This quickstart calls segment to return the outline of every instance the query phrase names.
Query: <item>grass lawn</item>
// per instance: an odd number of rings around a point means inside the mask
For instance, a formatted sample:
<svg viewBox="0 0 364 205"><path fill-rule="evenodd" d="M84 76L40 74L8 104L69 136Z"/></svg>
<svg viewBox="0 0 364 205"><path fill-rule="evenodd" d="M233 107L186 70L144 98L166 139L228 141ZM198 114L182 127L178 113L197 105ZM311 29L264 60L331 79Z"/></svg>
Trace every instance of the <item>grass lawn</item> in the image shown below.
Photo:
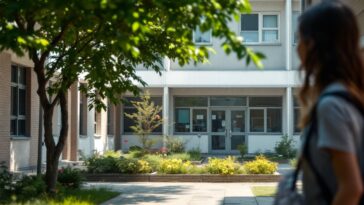
<svg viewBox="0 0 364 205"><path fill-rule="evenodd" d="M271 197L275 196L276 191L276 187L274 186L252 186L251 189L254 195L258 197Z"/></svg>
<svg viewBox="0 0 364 205"><path fill-rule="evenodd" d="M55 199L51 199L46 197L40 197L36 199L24 202L17 202L9 203L9 205L97 205L102 203L119 195L120 193L106 190L108 189L77 189L75 190L70 189L63 191L57 195Z"/></svg>

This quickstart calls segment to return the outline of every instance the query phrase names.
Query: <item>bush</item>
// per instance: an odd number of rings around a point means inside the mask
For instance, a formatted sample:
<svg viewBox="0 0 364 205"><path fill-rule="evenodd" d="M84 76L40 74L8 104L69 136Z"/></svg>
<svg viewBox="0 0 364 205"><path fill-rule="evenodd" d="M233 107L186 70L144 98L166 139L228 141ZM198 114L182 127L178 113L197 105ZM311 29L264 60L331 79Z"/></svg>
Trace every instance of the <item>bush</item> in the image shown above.
<svg viewBox="0 0 364 205"><path fill-rule="evenodd" d="M82 174L81 174L80 170L76 169L72 169L71 167L67 167L65 168L61 168L58 172L58 181L63 187L68 188L74 188L72 189L80 188L82 184L83 180Z"/></svg>
<svg viewBox="0 0 364 205"><path fill-rule="evenodd" d="M139 160L132 158L126 158L122 157L118 160L117 164L120 173L134 174L141 173L149 173L153 170L152 169L147 161L143 160Z"/></svg>
<svg viewBox="0 0 364 205"><path fill-rule="evenodd" d="M14 186L15 189L12 195L16 196L18 200L22 201L30 199L36 197L38 197L46 191L46 186L45 182L41 176L23 176L20 180L15 183Z"/></svg>
<svg viewBox="0 0 364 205"><path fill-rule="evenodd" d="M160 162L164 159L163 158L161 155L155 155L147 154L149 155L145 155L142 159L148 162L152 170L153 171L157 171L159 167Z"/></svg>
<svg viewBox="0 0 364 205"><path fill-rule="evenodd" d="M145 151L141 150L132 150L134 151L129 151L129 156L132 158L141 158L145 155Z"/></svg>
<svg viewBox="0 0 364 205"><path fill-rule="evenodd" d="M184 162L180 159L163 159L160 163L159 170L161 173L168 174L184 174L188 172L188 171L192 166L190 162L191 161Z"/></svg>
<svg viewBox="0 0 364 205"><path fill-rule="evenodd" d="M169 159L181 159L183 161L189 161L191 157L190 156L188 153L180 153L176 154L172 154L166 157Z"/></svg>
<svg viewBox="0 0 364 205"><path fill-rule="evenodd" d="M119 169L117 165L117 162L119 158L116 158L116 156L110 156L106 157L98 155L99 154L95 154L89 158L86 161L85 159L85 164L87 167L88 172L93 173L115 173L119 172Z"/></svg>
<svg viewBox="0 0 364 205"><path fill-rule="evenodd" d="M244 168L248 174L272 174L277 171L277 163L272 162L266 159L263 155L258 155L260 156L256 156L255 160L248 162L244 164Z"/></svg>
<svg viewBox="0 0 364 205"><path fill-rule="evenodd" d="M172 153L183 153L185 150L185 142L182 140L178 138L170 137L165 138L167 139L166 143L168 151Z"/></svg>
<svg viewBox="0 0 364 205"><path fill-rule="evenodd" d="M190 156L190 160L195 161L201 160L201 150L197 147L198 148L194 148L188 151L188 153Z"/></svg>
<svg viewBox="0 0 364 205"><path fill-rule="evenodd" d="M213 174L217 174L230 175L237 173L237 172L239 169L240 165L237 163L235 163L235 158L230 156L224 159L216 158L209 158L208 165L207 163L206 167L209 173Z"/></svg>
<svg viewBox="0 0 364 205"><path fill-rule="evenodd" d="M140 146L134 145L129 147L129 152L134 151L142 151L143 150Z"/></svg>
<svg viewBox="0 0 364 205"><path fill-rule="evenodd" d="M13 182L12 184L13 179L13 175L10 173L5 165L5 162L1 162L0 165L0 204L2 201L6 201L9 198L11 194L15 189Z"/></svg>
<svg viewBox="0 0 364 205"><path fill-rule="evenodd" d="M242 158L248 153L248 148L246 144L240 144L237 146L237 150L238 149L240 153Z"/></svg>
<svg viewBox="0 0 364 205"><path fill-rule="evenodd" d="M290 159L289 162L290 166L294 168L297 167L298 161L298 159L296 158L292 158L294 159Z"/></svg>
<svg viewBox="0 0 364 205"><path fill-rule="evenodd" d="M122 155L121 151L119 151L107 150L107 152L106 150L102 156L106 158L109 157L116 158L120 158Z"/></svg>
<svg viewBox="0 0 364 205"><path fill-rule="evenodd" d="M287 135L283 135L281 138L281 141L276 143L275 150L277 154L281 155L286 158L291 158L295 156L296 154L296 150L294 147L295 140Z"/></svg>

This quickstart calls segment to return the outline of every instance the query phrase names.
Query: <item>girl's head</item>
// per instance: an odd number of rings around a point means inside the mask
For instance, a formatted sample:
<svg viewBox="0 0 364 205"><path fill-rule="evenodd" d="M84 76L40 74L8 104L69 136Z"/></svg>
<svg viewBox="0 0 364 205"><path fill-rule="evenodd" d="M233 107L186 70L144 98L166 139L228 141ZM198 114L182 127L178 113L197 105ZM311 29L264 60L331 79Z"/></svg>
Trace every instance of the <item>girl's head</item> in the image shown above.
<svg viewBox="0 0 364 205"><path fill-rule="evenodd" d="M356 98L360 98L364 93L364 72L359 43L360 34L355 15L348 7L338 1L325 1L310 8L302 14L299 20L299 41L297 49L301 62L301 70L305 74L303 85L300 92L300 98L304 108L302 122L302 126L306 125L309 120L308 112L323 89L332 82L342 82ZM364 106L364 100L361 101Z"/></svg>

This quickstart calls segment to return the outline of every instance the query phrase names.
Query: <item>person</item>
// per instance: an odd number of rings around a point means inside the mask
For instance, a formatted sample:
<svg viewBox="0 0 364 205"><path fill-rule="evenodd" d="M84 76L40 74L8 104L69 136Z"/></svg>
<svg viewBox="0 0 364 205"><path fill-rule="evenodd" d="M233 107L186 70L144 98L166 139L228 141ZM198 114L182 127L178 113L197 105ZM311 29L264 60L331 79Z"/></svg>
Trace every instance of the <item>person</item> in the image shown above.
<svg viewBox="0 0 364 205"><path fill-rule="evenodd" d="M314 106L316 111L317 126L309 141L307 149L314 167L332 195L332 199L329 203L324 196L324 192L314 171L304 155L302 167L303 173L303 191L306 204L314 205L318 204L349 205L359 204L363 194L363 185L362 174L364 170L364 148L363 144L364 130L364 117L360 114L359 109L350 102L336 96L327 96L319 98L326 93L337 91L346 92L364 108L364 70L360 47L360 34L355 15L346 5L337 1L325 1L305 10L299 19L299 42L297 48L298 55L301 61L301 69L303 76L303 85L299 93L300 102L303 108L301 112L301 126L303 130L303 140L307 139L307 130L312 124Z"/></svg>

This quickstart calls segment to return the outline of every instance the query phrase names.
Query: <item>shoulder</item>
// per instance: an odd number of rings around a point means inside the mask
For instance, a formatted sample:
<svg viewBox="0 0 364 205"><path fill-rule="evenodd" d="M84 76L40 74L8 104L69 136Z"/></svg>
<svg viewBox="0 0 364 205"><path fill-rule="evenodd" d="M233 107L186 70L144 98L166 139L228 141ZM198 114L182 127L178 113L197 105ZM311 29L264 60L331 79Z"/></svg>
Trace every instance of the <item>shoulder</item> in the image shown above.
<svg viewBox="0 0 364 205"><path fill-rule="evenodd" d="M339 97L335 96L325 96L318 102L317 109L318 116L326 116L332 118L333 116L337 117L341 117L345 118L349 117L349 113L352 112L353 107L350 103L343 99Z"/></svg>

